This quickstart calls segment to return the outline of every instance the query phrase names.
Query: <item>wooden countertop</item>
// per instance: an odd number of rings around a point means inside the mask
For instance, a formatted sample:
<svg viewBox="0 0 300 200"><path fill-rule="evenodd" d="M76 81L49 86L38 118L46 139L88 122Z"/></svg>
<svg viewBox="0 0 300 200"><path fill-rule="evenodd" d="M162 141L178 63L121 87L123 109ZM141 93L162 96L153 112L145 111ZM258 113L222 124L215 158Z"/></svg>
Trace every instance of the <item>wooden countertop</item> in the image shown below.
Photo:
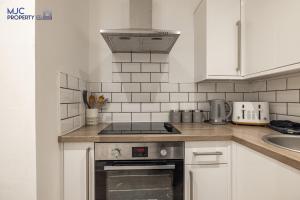
<svg viewBox="0 0 300 200"><path fill-rule="evenodd" d="M250 126L243 126L230 124L226 125L213 125L205 123L199 124L188 123L186 124L173 124L182 134L157 135L153 134L139 135L98 135L99 132L110 124L100 124L96 126L89 126L83 127L75 131L59 137L57 141L62 142L132 142L145 142L168 141L222 141L231 140L246 146L261 153L288 165L300 170L300 153L287 150L268 144L262 140L262 137L269 134L281 134L266 127Z"/></svg>

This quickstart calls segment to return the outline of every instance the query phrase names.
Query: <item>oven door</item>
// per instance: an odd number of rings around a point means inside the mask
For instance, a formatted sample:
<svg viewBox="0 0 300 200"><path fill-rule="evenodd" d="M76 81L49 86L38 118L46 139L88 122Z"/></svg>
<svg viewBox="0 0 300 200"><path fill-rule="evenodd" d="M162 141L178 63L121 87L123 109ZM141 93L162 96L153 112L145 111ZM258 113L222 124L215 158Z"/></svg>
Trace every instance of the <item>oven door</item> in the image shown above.
<svg viewBox="0 0 300 200"><path fill-rule="evenodd" d="M183 200L183 183L183 160L169 160L165 161L153 160L137 160L133 161L95 161L95 200Z"/></svg>

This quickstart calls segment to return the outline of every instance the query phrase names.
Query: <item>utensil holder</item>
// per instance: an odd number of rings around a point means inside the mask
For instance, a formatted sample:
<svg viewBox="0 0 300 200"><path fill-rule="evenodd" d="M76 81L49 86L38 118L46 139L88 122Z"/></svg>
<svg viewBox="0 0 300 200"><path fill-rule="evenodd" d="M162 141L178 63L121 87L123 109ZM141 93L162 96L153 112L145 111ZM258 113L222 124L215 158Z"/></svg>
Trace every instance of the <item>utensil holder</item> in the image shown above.
<svg viewBox="0 0 300 200"><path fill-rule="evenodd" d="M86 125L97 125L98 123L98 109L96 108L92 109L86 109Z"/></svg>

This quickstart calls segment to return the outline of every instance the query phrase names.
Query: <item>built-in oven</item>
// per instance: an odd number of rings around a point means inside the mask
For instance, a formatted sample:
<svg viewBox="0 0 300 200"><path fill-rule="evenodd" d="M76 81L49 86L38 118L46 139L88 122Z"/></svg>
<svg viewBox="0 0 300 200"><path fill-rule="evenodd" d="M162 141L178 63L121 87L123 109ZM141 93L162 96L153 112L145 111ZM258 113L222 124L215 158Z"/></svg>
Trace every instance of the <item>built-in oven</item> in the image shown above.
<svg viewBox="0 0 300 200"><path fill-rule="evenodd" d="M95 200L183 200L184 196L184 144L181 142L163 142L159 143L95 143Z"/></svg>

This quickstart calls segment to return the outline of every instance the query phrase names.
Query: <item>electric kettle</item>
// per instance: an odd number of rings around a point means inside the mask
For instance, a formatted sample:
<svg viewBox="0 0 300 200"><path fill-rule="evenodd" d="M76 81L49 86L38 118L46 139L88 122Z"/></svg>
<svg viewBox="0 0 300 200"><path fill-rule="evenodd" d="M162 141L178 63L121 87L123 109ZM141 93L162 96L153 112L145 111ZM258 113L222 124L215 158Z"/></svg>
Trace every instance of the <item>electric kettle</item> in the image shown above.
<svg viewBox="0 0 300 200"><path fill-rule="evenodd" d="M210 105L210 123L213 124L225 124L228 120L232 113L232 107L229 103L222 99L215 99L209 101ZM226 116L226 105L227 105L229 109L229 112Z"/></svg>

